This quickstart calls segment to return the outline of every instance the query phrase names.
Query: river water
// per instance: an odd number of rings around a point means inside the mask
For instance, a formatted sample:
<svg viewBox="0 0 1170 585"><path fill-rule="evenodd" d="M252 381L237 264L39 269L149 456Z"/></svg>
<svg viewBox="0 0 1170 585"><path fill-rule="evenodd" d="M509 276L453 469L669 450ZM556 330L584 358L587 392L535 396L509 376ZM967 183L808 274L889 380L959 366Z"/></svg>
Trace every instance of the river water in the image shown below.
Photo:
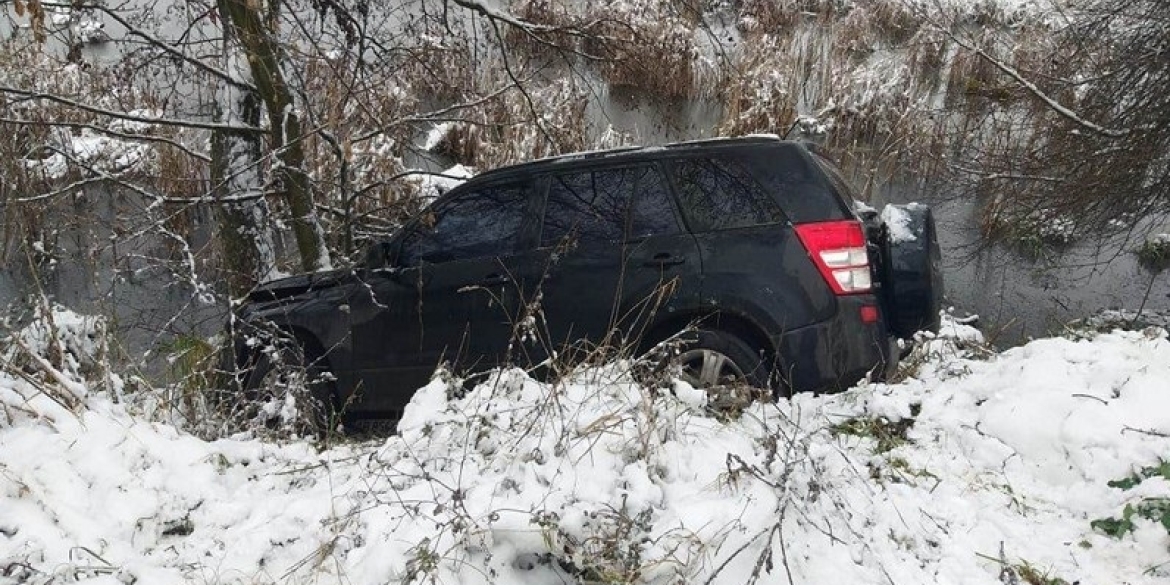
<svg viewBox="0 0 1170 585"><path fill-rule="evenodd" d="M877 190L873 204L900 203L917 200L931 205L935 214L943 256L947 299L957 314L974 314L980 316L980 325L989 340L1001 347L1020 344L1032 338L1060 332L1068 322L1108 309L1121 309L1170 312L1170 271L1155 274L1140 266L1132 249L1143 240L1138 236L1100 241L1077 241L1062 249L1051 249L1031 256L1006 245L987 245L978 229L978 203L972 198L947 197L944 187L919 188L894 185ZM1170 232L1170 226L1163 226L1161 231Z"/></svg>

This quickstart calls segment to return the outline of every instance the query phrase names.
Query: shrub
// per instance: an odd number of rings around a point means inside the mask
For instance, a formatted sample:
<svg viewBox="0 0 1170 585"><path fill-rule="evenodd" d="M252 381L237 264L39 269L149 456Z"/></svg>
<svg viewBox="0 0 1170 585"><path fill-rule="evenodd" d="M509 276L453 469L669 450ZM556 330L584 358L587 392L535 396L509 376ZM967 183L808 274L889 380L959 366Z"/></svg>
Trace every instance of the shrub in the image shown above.
<svg viewBox="0 0 1170 585"><path fill-rule="evenodd" d="M1170 497L1147 496L1125 505L1119 517L1111 517L1092 520L1091 527L1117 539L1132 531L1135 527L1134 519L1141 518L1160 523L1170 535ZM1170 482L1170 460L1161 460L1157 464L1144 467L1130 475L1107 483L1109 487L1128 491L1141 484L1148 479L1159 478Z"/></svg>
<svg viewBox="0 0 1170 585"><path fill-rule="evenodd" d="M593 58L593 62L601 75L613 88L628 88L642 95L666 99L695 97L699 95L712 95L718 88L700 85L697 64L702 57L695 41L695 25L672 10L670 4L653 0L638 0L634 3L605 5L589 16L591 21L583 47L584 51Z"/></svg>
<svg viewBox="0 0 1170 585"><path fill-rule="evenodd" d="M1170 267L1170 234L1158 234L1145 242L1135 251L1140 265L1153 272L1160 272Z"/></svg>

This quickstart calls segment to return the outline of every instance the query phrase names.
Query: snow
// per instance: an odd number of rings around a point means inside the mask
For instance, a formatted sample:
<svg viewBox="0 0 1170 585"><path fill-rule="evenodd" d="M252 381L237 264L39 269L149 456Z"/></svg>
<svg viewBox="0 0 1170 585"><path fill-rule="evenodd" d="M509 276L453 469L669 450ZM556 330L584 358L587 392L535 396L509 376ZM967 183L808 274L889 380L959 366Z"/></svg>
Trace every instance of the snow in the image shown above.
<svg viewBox="0 0 1170 585"><path fill-rule="evenodd" d="M449 583L556 583L580 580L658 583L746 583L753 573L773 583L1002 583L1004 570L1029 566L1066 582L1152 584L1170 579L1170 533L1155 522L1135 517L1135 530L1116 539L1089 526L1144 498L1170 497L1170 481L1154 477L1129 490L1106 485L1170 454L1170 343L1163 328L1039 340L988 358L977 331L946 317L940 336L923 335L910 358L915 375L897 384L865 384L841 394L758 404L725 422L704 412L704 399L680 382L671 391L636 385L622 363L580 370L558 384L539 383L518 369L499 372L458 398L444 373L416 393L393 438L323 447L307 441L268 442L242 437L205 441L146 417L102 392L92 392L74 416L7 367L0 371L0 413L0 427L0 583L379 583L430 580ZM842 431L844 423L861 420L909 425L904 438L883 449L875 438Z"/></svg>
<svg viewBox="0 0 1170 585"><path fill-rule="evenodd" d="M117 118L109 122L108 127L110 130L133 134L145 134L156 126L153 124L132 119L125 119ZM154 119L164 118L166 113L158 109L132 109L127 111L127 115L135 118Z"/></svg>
<svg viewBox="0 0 1170 585"><path fill-rule="evenodd" d="M425 173L414 175L413 179L417 185L419 200L425 204L434 200L464 182L475 174L475 169L459 164L453 166L438 173Z"/></svg>
<svg viewBox="0 0 1170 585"><path fill-rule="evenodd" d="M1024 219L1026 228L1032 231L1040 240L1056 244L1067 244L1072 242L1075 236L1075 223L1069 218L1046 209L1037 209L1027 215Z"/></svg>
<svg viewBox="0 0 1170 585"><path fill-rule="evenodd" d="M904 206L888 205L883 208L881 218L887 227L891 243L911 242L915 241L917 237L911 228L911 216L905 211Z"/></svg>
<svg viewBox="0 0 1170 585"><path fill-rule="evenodd" d="M116 138L99 134L89 129L83 129L76 135L59 133L57 137L61 143L56 152L43 159L37 160L24 159L23 164L30 170L41 173L45 178L58 179L65 177L69 171L71 166L80 165L85 174L102 173L118 174L136 167L148 160L151 150L148 144Z"/></svg>
<svg viewBox="0 0 1170 585"><path fill-rule="evenodd" d="M428 131L423 140L422 149L429 152L433 151L447 138L455 124L451 122L442 122L435 125L432 129Z"/></svg>

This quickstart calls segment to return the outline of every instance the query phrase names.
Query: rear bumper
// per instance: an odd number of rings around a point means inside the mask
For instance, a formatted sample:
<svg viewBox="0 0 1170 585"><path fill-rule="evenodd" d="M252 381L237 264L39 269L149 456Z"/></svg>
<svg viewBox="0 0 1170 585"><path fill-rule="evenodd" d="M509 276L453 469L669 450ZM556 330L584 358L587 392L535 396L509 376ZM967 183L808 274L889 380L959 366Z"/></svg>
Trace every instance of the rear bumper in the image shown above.
<svg viewBox="0 0 1170 585"><path fill-rule="evenodd" d="M778 373L781 381L794 392L814 391L819 392L835 392L847 389L868 376L874 379L884 379L890 376L897 366L898 354L894 339L889 335L883 314L876 323L865 324L861 318L861 306L868 305L880 308L881 304L875 295L839 296L837 316L825 321L782 333L773 340L778 350Z"/></svg>

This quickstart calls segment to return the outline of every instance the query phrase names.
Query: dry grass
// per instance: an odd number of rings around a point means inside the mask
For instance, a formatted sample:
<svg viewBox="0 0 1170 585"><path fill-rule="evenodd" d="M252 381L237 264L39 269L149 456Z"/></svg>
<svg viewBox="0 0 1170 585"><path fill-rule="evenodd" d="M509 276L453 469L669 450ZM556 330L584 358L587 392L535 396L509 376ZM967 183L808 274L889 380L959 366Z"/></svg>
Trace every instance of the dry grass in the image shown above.
<svg viewBox="0 0 1170 585"><path fill-rule="evenodd" d="M412 53L403 64L383 63L367 67L360 76L354 74L353 56L306 59L304 65L307 101L303 108L311 114L310 124L323 130L308 134L305 140L307 170L313 181L331 247L346 255L361 247L365 239L382 234L405 219L413 209L410 205L412 190L404 181L390 179L405 171L402 158L414 138L416 128L403 121L419 112L418 95L431 93L444 82L432 79ZM465 91L460 84L459 89L448 88L453 94ZM405 73L424 76L420 78L402 77Z"/></svg>
<svg viewBox="0 0 1170 585"><path fill-rule="evenodd" d="M524 92L514 88L468 113L464 121L453 124L437 149L463 165L486 169L530 159L583 150L587 145L585 114L588 98L584 91L571 80L564 79L543 87L528 87ZM543 116L536 123L532 119L532 111L540 112Z"/></svg>
<svg viewBox="0 0 1170 585"><path fill-rule="evenodd" d="M508 46L524 54L536 56L543 56L558 48L574 52L580 48L579 36L572 32L582 27L582 17L576 9L577 5L564 0L517 0L512 2L511 9L512 14L526 22L551 28L551 30L530 33L515 27L508 27L504 32L504 39Z"/></svg>
<svg viewBox="0 0 1170 585"><path fill-rule="evenodd" d="M400 63L389 79L394 79L396 83L407 87L414 96L421 100L433 100L439 102L451 102L463 100L470 96L480 72L485 65L468 36L458 33L462 24L450 29L442 19L434 17L420 19L410 25L395 52L401 55Z"/></svg>
<svg viewBox="0 0 1170 585"><path fill-rule="evenodd" d="M923 23L910 6L901 2L886 0L860 0L848 17L863 19L875 31L883 43L889 46L900 46L909 41L920 29Z"/></svg>
<svg viewBox="0 0 1170 585"><path fill-rule="evenodd" d="M743 33L776 34L788 29L793 29L802 22L811 18L825 22L831 21L834 17L847 10L848 3L843 0L744 0L739 6L737 13L737 26Z"/></svg>
<svg viewBox="0 0 1170 585"><path fill-rule="evenodd" d="M785 63L779 62L788 50L786 39L770 35L763 35L743 53L737 68L739 75L732 77L725 94L726 113L719 129L721 135L739 135L753 133L771 133L784 134L796 118L796 83L792 76L796 69L790 62L787 67L781 68Z"/></svg>
<svg viewBox="0 0 1170 585"><path fill-rule="evenodd" d="M601 76L614 88L629 88L642 95L665 99L690 98L706 93L709 89L699 85L699 74L696 70L696 62L702 57L695 43L695 29L692 23L665 5L654 0L640 0L636 4L606 5L590 15L591 23L582 49L597 60L593 62Z"/></svg>
<svg viewBox="0 0 1170 585"><path fill-rule="evenodd" d="M195 198L203 195L209 191L209 169L207 163L193 157L178 147L169 144L159 143L153 146L153 173L146 183L156 191L171 197ZM159 129L155 135L164 136L181 144L195 143L195 133L171 129Z"/></svg>

